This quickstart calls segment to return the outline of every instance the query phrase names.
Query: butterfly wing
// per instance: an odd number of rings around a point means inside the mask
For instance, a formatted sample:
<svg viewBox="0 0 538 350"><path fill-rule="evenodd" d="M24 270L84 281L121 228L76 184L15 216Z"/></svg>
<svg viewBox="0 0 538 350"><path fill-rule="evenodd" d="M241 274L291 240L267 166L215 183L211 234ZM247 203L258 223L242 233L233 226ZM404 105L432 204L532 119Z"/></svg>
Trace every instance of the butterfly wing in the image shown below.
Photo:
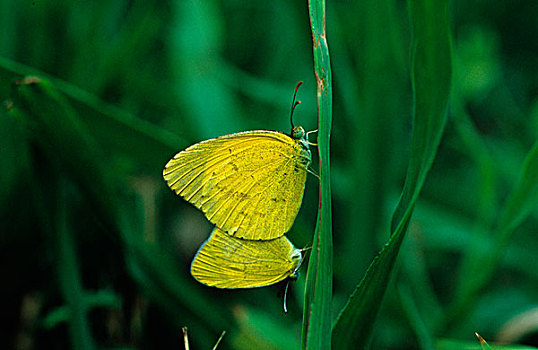
<svg viewBox="0 0 538 350"><path fill-rule="evenodd" d="M301 142L281 133L273 131L249 131L207 140L193 145L175 155L166 165L162 173L168 185L178 194L203 211L211 222L232 236L253 240L267 240L282 236L291 228L301 204L305 185L307 169L311 159L310 151Z"/></svg>
<svg viewBox="0 0 538 350"><path fill-rule="evenodd" d="M283 280L293 275L299 266L301 259L301 251L295 248L288 239L284 236L272 240L260 241L244 240L230 236L218 228L215 228L210 237L202 246L193 260L191 267L191 273L195 279L206 285L221 288L248 288L268 286Z"/></svg>

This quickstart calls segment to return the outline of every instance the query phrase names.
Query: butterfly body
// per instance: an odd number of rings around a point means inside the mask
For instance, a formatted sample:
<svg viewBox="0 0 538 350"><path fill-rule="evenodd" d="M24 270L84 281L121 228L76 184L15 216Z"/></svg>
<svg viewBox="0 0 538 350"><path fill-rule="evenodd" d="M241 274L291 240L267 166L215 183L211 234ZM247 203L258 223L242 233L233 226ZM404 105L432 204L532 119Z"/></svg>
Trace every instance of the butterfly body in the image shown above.
<svg viewBox="0 0 538 350"><path fill-rule="evenodd" d="M288 239L284 236L271 240L261 241L245 240L230 236L218 228L215 228L208 240L204 243L196 255L191 265L191 273L196 280L206 285L221 288L250 288L267 286L281 281L287 278L296 278L298 269L301 263L302 257L301 250L294 247Z"/></svg>
<svg viewBox="0 0 538 350"><path fill-rule="evenodd" d="M304 131L301 127L294 127L290 136L281 132L261 130L241 132L222 136L197 143L178 153L166 164L163 175L170 188L185 199L203 211L209 220L231 236L252 240L270 240L281 236L290 229L301 205L308 167L311 161L311 154Z"/></svg>

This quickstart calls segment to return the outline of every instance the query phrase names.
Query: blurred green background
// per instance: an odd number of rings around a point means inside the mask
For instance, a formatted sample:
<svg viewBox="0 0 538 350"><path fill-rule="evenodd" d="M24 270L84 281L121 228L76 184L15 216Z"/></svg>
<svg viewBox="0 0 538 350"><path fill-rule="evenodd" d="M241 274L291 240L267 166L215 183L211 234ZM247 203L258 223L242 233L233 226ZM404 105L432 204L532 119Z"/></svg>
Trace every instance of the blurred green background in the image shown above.
<svg viewBox="0 0 538 350"><path fill-rule="evenodd" d="M182 326L188 326L191 349L209 349L226 330L220 349L299 349L305 272L289 287L287 316L282 311L282 285L250 290L220 290L203 286L189 276L190 260L212 229L202 214L170 191L160 176L163 166L174 153L199 140L244 130L261 129L289 131L289 107L296 82L305 81L297 96L303 102L294 115L295 123L313 131L317 124L311 36L306 1L245 2L241 1L34 1L0 0L0 98L3 102L0 118L0 255L1 277L2 343L9 348L183 348ZM510 235L497 242L492 236L504 201L518 179L525 157L538 137L538 6L535 1L457 1L452 2L454 65L453 92L445 135L421 196L375 328L371 348L394 349L426 348L431 336L439 348L458 348L462 342L476 343L475 330L487 340L538 346L538 213L535 209ZM388 237L390 218L403 185L410 149L412 96L409 75L411 37L405 1L341 1L327 2L327 32L333 70L334 98L332 145L334 265L334 313L335 317ZM309 175L302 208L288 237L300 248L311 244L317 210L318 180ZM475 255L494 254L495 249L501 249L494 274L477 293L465 293L473 279L466 268ZM26 75L38 76L41 81L21 79Z"/></svg>

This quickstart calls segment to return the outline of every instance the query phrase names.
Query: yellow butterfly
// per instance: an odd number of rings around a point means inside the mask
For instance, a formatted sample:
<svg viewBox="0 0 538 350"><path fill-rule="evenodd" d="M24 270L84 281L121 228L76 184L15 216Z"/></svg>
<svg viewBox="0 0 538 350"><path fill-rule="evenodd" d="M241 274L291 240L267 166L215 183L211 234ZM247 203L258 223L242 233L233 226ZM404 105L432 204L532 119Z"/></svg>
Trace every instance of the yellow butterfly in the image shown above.
<svg viewBox="0 0 538 350"><path fill-rule="evenodd" d="M311 153L309 147L308 135L303 128L292 124L292 129L290 135L275 131L260 130L235 133L203 141L193 145L175 155L166 165L163 171L163 176L169 187L186 200L204 212L208 220L230 235L249 240L269 240L280 237L290 230L301 205L308 168L311 161ZM291 113L300 101L295 102L295 95Z"/></svg>
<svg viewBox="0 0 538 350"><path fill-rule="evenodd" d="M219 228L215 228L209 238L198 251L191 265L191 275L201 283L209 286L221 288L250 288L267 286L281 281L287 278L295 278L302 261L302 250L295 248L289 240L284 236L272 240L258 241L238 239L227 234Z"/></svg>

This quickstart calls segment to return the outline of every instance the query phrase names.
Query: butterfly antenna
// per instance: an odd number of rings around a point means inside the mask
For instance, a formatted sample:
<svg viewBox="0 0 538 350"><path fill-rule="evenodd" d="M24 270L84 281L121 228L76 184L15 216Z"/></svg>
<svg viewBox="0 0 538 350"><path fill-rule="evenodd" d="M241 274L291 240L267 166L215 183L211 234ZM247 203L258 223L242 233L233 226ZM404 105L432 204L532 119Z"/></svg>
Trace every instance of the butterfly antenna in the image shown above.
<svg viewBox="0 0 538 350"><path fill-rule="evenodd" d="M290 120L292 129L294 128L293 119L293 114L296 107L298 105L302 102L298 100L296 102L296 96L298 89L303 83L302 81L301 81L300 80L296 86L292 102L292 104L290 116Z"/></svg>
<svg viewBox="0 0 538 350"><path fill-rule="evenodd" d="M285 288L283 300L284 304L283 303L284 308L284 312L286 315L288 311L287 308L287 294L290 281L289 280L286 282L286 286Z"/></svg>
<svg viewBox="0 0 538 350"><path fill-rule="evenodd" d="M216 350L218 346L222 340L224 336L226 333L226 331L223 331L220 336L213 348L212 350Z"/></svg>
<svg viewBox="0 0 538 350"><path fill-rule="evenodd" d="M182 328L184 338L184 342L185 350L189 350L189 344L187 331L187 327L185 326L183 327Z"/></svg>

